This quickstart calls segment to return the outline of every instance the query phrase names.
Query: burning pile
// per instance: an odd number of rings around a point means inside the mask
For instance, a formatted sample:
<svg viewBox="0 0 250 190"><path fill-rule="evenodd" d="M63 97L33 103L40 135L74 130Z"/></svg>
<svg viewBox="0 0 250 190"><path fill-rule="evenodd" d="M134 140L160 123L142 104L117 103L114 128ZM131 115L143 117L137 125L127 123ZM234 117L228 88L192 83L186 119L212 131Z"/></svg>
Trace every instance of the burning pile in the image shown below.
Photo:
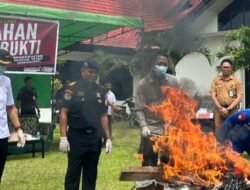
<svg viewBox="0 0 250 190"><path fill-rule="evenodd" d="M243 158L237 153L233 151L230 145L219 145L213 133L205 133L201 131L200 125L192 123L191 118L195 118L195 112L196 102L180 90L169 87L163 87L162 91L165 97L165 101L160 105L153 105L149 107L151 111L162 117L167 124L166 126L164 135L159 137L152 137L152 139L155 143L154 149L161 154L168 154L169 158L168 163L162 163L163 174L166 181L181 181L186 184L191 184L197 186L203 186L210 187L216 185L221 185L225 179L228 173L240 173L245 179L250 178L250 165L249 161Z"/></svg>

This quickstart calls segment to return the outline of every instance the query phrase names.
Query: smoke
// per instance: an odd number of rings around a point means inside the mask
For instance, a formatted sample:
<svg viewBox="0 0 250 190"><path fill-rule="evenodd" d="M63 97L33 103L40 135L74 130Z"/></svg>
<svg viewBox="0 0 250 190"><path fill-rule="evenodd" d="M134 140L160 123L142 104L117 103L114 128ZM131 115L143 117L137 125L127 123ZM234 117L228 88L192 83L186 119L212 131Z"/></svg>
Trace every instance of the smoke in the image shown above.
<svg viewBox="0 0 250 190"><path fill-rule="evenodd" d="M199 94L198 89L194 81L188 78L184 77L182 77L181 79L180 77L179 84L180 88L187 94L191 97L193 98L194 97Z"/></svg>

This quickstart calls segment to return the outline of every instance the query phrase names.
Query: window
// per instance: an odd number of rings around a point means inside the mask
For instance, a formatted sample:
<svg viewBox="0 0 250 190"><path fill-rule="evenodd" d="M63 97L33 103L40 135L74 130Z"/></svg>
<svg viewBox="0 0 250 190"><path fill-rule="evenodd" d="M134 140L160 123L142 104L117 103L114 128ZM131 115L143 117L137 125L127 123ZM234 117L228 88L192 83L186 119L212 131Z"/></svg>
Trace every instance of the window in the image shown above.
<svg viewBox="0 0 250 190"><path fill-rule="evenodd" d="M250 10L246 12L245 15L245 24L246 26L250 26Z"/></svg>
<svg viewBox="0 0 250 190"><path fill-rule="evenodd" d="M250 0L234 0L233 2L220 13L219 12L218 19L218 29L219 31L223 31L227 30L236 29L242 26L250 26Z"/></svg>

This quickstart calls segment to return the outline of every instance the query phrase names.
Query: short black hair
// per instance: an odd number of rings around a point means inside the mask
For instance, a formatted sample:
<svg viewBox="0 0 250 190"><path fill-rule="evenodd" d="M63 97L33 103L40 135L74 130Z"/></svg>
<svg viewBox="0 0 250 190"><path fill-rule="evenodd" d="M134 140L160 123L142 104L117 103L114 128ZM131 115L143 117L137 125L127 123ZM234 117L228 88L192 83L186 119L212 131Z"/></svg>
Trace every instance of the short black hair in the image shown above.
<svg viewBox="0 0 250 190"><path fill-rule="evenodd" d="M160 49L153 49L152 52L152 54L155 60L158 56L162 56L167 57L169 56Z"/></svg>
<svg viewBox="0 0 250 190"><path fill-rule="evenodd" d="M28 76L27 75L24 79L24 82L28 82L27 81L32 79L32 77Z"/></svg>
<svg viewBox="0 0 250 190"><path fill-rule="evenodd" d="M220 66L224 65L223 64L223 63L228 62L231 66L232 67L233 67L233 63L231 59L225 59L221 61Z"/></svg>
<svg viewBox="0 0 250 190"><path fill-rule="evenodd" d="M107 78L109 79L106 79L102 82L105 83L111 83L111 79Z"/></svg>
<svg viewBox="0 0 250 190"><path fill-rule="evenodd" d="M104 79L102 80L101 81L102 86L103 85L107 84L111 84L112 86L112 83L110 79Z"/></svg>
<svg viewBox="0 0 250 190"><path fill-rule="evenodd" d="M154 49L148 48L144 50L144 55L143 55L146 62L147 62L151 64L155 62L158 56L163 56L168 58L168 55L166 53L165 54L163 50L159 49Z"/></svg>

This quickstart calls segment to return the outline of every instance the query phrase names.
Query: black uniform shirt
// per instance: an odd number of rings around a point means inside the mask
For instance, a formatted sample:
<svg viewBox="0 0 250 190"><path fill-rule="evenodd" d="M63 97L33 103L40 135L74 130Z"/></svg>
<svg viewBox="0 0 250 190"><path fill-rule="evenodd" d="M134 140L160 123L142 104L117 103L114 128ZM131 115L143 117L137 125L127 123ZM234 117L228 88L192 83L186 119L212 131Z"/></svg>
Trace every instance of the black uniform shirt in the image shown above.
<svg viewBox="0 0 250 190"><path fill-rule="evenodd" d="M21 103L21 112L24 113L35 113L35 103L37 98L37 94L35 88L33 87L27 88L29 87L23 86L19 91L17 97L17 101L20 101Z"/></svg>
<svg viewBox="0 0 250 190"><path fill-rule="evenodd" d="M56 105L56 109L60 110L63 98L65 92L65 88L63 87L58 90L57 91L55 95L56 104L54 105Z"/></svg>
<svg viewBox="0 0 250 190"><path fill-rule="evenodd" d="M105 89L100 86L101 85L95 84L91 84L83 80L79 80L73 84L69 84L69 86L65 88L65 91L62 102L62 108L69 108L68 119L68 126L72 128L91 128L100 129L100 119L103 114L106 114L107 108L105 104Z"/></svg>

